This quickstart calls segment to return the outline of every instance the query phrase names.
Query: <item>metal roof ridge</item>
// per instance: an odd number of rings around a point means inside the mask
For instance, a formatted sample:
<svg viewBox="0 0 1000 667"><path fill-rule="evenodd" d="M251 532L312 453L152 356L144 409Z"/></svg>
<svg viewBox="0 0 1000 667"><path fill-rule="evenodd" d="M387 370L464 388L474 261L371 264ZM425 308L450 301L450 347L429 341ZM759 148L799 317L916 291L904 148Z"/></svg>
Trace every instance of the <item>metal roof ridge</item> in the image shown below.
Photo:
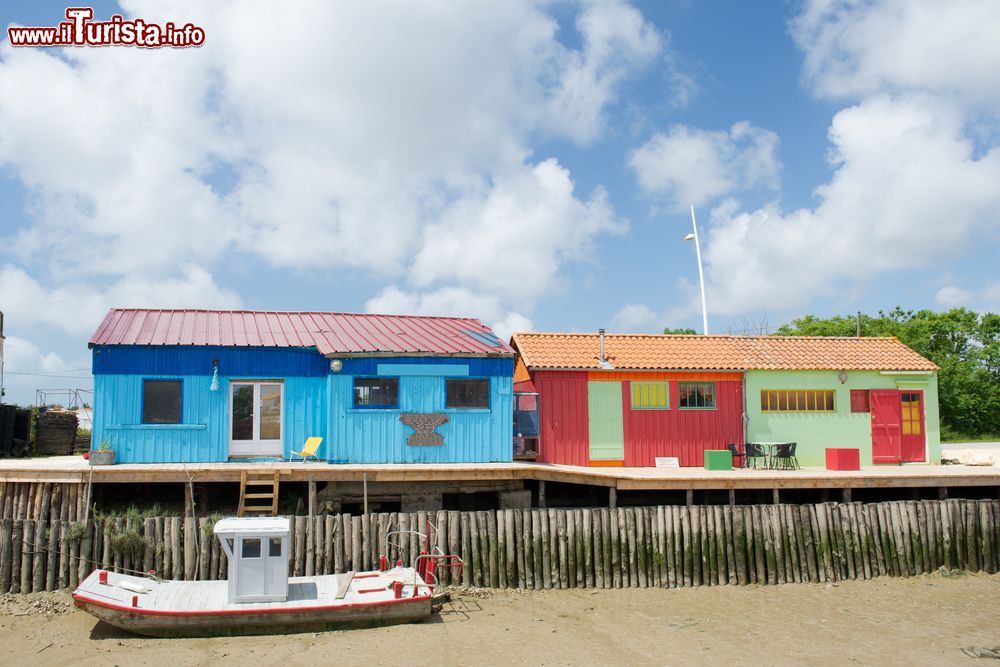
<svg viewBox="0 0 1000 667"><path fill-rule="evenodd" d="M127 307L111 307L105 317L113 312L182 313L219 313L242 314L278 314L319 315L336 315L362 317L390 317L422 319L458 320L475 322L485 327L486 326L479 318L455 316L383 313L365 313L340 311L259 309L225 309L203 308L149 308Z"/></svg>

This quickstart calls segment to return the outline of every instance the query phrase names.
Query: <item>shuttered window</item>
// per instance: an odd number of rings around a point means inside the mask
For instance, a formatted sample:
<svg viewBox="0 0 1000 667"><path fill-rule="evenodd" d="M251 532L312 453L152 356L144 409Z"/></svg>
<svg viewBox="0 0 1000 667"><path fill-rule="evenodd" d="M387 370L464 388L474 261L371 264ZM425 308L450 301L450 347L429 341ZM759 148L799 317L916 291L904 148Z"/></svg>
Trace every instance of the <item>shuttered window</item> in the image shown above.
<svg viewBox="0 0 1000 667"><path fill-rule="evenodd" d="M664 409L669 409L669 387L667 382L631 382L631 407L633 410Z"/></svg>
<svg viewBox="0 0 1000 667"><path fill-rule="evenodd" d="M835 412L834 390L761 390L761 412Z"/></svg>

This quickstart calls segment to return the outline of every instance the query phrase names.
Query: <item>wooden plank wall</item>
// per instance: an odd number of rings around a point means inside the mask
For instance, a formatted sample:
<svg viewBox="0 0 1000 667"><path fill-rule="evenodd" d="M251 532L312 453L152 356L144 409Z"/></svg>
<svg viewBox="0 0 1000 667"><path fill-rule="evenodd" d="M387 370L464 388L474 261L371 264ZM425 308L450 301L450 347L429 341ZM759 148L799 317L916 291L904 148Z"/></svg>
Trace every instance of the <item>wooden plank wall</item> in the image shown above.
<svg viewBox="0 0 1000 667"><path fill-rule="evenodd" d="M466 561L461 573L441 568L441 583L464 586L531 589L556 588L682 587L706 585L821 582L923 574L941 568L995 573L1000 565L1000 500L949 500L835 504L724 506L666 506L607 509L547 509L464 512L452 511L350 515L295 516L292 522L290 575L305 575L374 569L389 533L396 530L425 532L428 520L433 524L432 543L446 553L458 553ZM119 571L156 572L160 577L182 579L224 579L227 563L208 518L160 517L91 517L83 524L81 512L71 513L73 492L52 489L46 504L42 498L14 517L5 513L0 525L0 593L34 592L74 586L97 566ZM388 549L390 561L413 564L424 546L414 534L398 535Z"/></svg>

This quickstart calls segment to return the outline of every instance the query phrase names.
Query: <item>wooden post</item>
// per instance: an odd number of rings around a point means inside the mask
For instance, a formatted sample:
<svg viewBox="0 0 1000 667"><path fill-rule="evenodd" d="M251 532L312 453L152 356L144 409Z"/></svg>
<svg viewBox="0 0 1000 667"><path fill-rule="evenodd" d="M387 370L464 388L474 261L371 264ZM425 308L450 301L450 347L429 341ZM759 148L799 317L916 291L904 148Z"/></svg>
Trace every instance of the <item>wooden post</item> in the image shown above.
<svg viewBox="0 0 1000 667"><path fill-rule="evenodd" d="M12 544L13 526L13 520L9 518L4 518L0 524L0 594L5 594L9 592L11 588L13 552Z"/></svg>
<svg viewBox="0 0 1000 667"><path fill-rule="evenodd" d="M772 491L772 504L776 505L780 504L780 493L778 488L774 488Z"/></svg>
<svg viewBox="0 0 1000 667"><path fill-rule="evenodd" d="M543 561L544 543L544 537L542 528L544 512L534 508L531 512L531 522L532 544L531 550L532 556L532 563L533 589L537 590L545 588L544 580L545 566Z"/></svg>
<svg viewBox="0 0 1000 667"><path fill-rule="evenodd" d="M311 519L316 516L316 484L311 473L308 478L307 486L308 498L308 515Z"/></svg>
<svg viewBox="0 0 1000 667"><path fill-rule="evenodd" d="M617 489L614 485L609 488L609 508L613 510L617 509L618 504L617 501Z"/></svg>
<svg viewBox="0 0 1000 667"><path fill-rule="evenodd" d="M23 520L23 537L21 557L20 579L20 593L27 593L31 592L32 586L32 564L34 548L34 534L35 522L32 520Z"/></svg>
<svg viewBox="0 0 1000 667"><path fill-rule="evenodd" d="M687 489L685 493L686 503L685 503L688 508L694 505L694 489Z"/></svg>
<svg viewBox="0 0 1000 667"><path fill-rule="evenodd" d="M546 509L546 482L543 480L539 480L538 485L538 507L542 509Z"/></svg>
<svg viewBox="0 0 1000 667"><path fill-rule="evenodd" d="M32 565L32 583L31 592L41 592L45 590L45 571L48 521L41 519L35 522L35 538L32 547L33 554Z"/></svg>
<svg viewBox="0 0 1000 667"><path fill-rule="evenodd" d="M294 519L294 551L293 576L302 576L304 571L306 541L307 537L310 532L307 526L307 517L297 515Z"/></svg>
<svg viewBox="0 0 1000 667"><path fill-rule="evenodd" d="M196 556L197 524L194 518L190 516L184 516L183 544L183 572L184 580L190 581L194 579L196 574L197 563Z"/></svg>
<svg viewBox="0 0 1000 667"><path fill-rule="evenodd" d="M45 590L50 591L56 590L60 548L60 540L61 522L57 519L49 521L49 526L46 571L46 583Z"/></svg>
<svg viewBox="0 0 1000 667"><path fill-rule="evenodd" d="M363 475L363 515L367 517L369 513L368 504L368 484L367 471Z"/></svg>
<svg viewBox="0 0 1000 667"><path fill-rule="evenodd" d="M210 568L210 544L212 541L209 529L208 518L199 518L198 523L199 554L198 561L198 579L203 580L211 579Z"/></svg>
<svg viewBox="0 0 1000 667"><path fill-rule="evenodd" d="M315 572L316 554L315 550L316 534L315 536L316 527L314 517L311 512L312 498L309 499L310 510L310 514L306 517L304 522L305 534L303 539L305 543L304 566L303 571L305 577L314 576Z"/></svg>
<svg viewBox="0 0 1000 667"><path fill-rule="evenodd" d="M171 533L171 541L170 546L172 557L172 565L171 576L175 579L181 579L183 574L183 559L182 540L183 536L182 527L182 517L170 517Z"/></svg>
<svg viewBox="0 0 1000 667"><path fill-rule="evenodd" d="M845 505L851 503L852 499L852 490L849 486L842 489L842 501Z"/></svg>
<svg viewBox="0 0 1000 667"><path fill-rule="evenodd" d="M568 588L568 583L569 565L568 561L567 544L567 537L566 514L566 510L558 510L556 520L558 545L559 567L557 573L558 576L559 588Z"/></svg>
<svg viewBox="0 0 1000 667"><path fill-rule="evenodd" d="M67 536L69 522L65 520L59 520L58 543L58 560L56 582L57 589L63 589L67 587L69 583L69 562L70 548ZM64 492L64 500L68 494Z"/></svg>
<svg viewBox="0 0 1000 667"><path fill-rule="evenodd" d="M944 486L940 486L937 490L938 499L942 501L948 499L948 487Z"/></svg>
<svg viewBox="0 0 1000 667"><path fill-rule="evenodd" d="M729 500L729 505L733 507L736 503L736 493L735 488L730 488L728 492Z"/></svg>
<svg viewBox="0 0 1000 667"><path fill-rule="evenodd" d="M14 519L12 526L11 550L12 554L11 559L11 571L10 592L16 594L21 592L21 564L23 547L24 529L24 521L21 519Z"/></svg>

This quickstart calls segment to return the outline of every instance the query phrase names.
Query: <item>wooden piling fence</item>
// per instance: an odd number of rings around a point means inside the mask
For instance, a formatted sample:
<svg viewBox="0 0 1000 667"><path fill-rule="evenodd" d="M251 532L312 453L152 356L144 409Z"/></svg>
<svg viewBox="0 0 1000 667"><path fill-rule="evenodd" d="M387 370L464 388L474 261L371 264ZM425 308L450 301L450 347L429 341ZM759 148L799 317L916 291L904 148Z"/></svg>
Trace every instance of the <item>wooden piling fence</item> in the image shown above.
<svg viewBox="0 0 1000 667"><path fill-rule="evenodd" d="M465 561L464 571L439 570L442 584L526 589L567 588L677 587L835 581L890 576L912 576L944 568L995 573L1000 567L1000 501L954 499L874 503L738 506L674 506L580 509L544 509L465 512L450 511L294 517L290 542L290 574L321 574L375 568L386 547L386 534L394 531L426 531L427 521L433 525L432 543L446 553L458 553ZM165 579L221 579L226 577L226 558L211 530L211 520L176 517L90 517L84 524L79 494L51 489L48 493L5 493L4 506L24 513L0 519L0 593L34 592L74 586L97 566L117 571L154 572ZM426 546L411 533L403 532L390 540L389 561L411 565Z"/></svg>

